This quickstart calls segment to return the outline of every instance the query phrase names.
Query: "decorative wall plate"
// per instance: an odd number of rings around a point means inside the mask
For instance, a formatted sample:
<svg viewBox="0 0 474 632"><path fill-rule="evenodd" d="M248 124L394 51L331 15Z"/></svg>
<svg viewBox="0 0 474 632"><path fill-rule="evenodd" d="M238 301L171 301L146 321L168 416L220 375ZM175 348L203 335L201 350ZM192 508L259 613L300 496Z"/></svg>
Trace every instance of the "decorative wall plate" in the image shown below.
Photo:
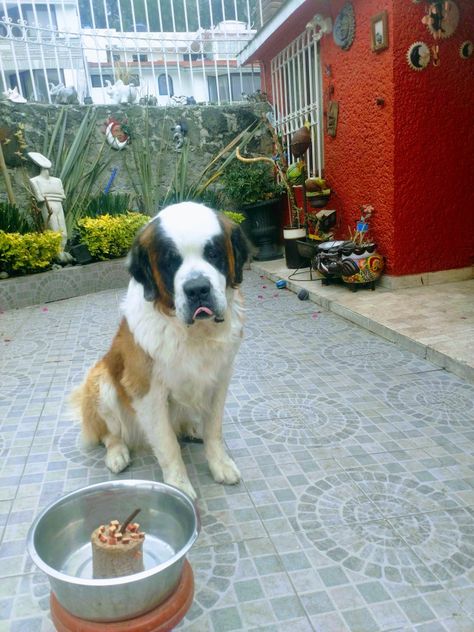
<svg viewBox="0 0 474 632"><path fill-rule="evenodd" d="M333 28L333 38L335 43L344 50L349 49L353 42L355 34L355 19L353 6L350 2L346 2L337 16Z"/></svg>
<svg viewBox="0 0 474 632"><path fill-rule="evenodd" d="M427 14L423 17L422 21L426 26L435 39L446 39L453 35L459 23L459 9L453 0L438 0L430 3Z"/></svg>
<svg viewBox="0 0 474 632"><path fill-rule="evenodd" d="M472 41L468 40L462 43L459 50L461 58L466 59L470 58L472 55L474 51L474 45Z"/></svg>
<svg viewBox="0 0 474 632"><path fill-rule="evenodd" d="M406 55L409 66L416 71L420 71L426 68L429 63L430 59L430 51L428 46L424 42L418 41L410 46Z"/></svg>

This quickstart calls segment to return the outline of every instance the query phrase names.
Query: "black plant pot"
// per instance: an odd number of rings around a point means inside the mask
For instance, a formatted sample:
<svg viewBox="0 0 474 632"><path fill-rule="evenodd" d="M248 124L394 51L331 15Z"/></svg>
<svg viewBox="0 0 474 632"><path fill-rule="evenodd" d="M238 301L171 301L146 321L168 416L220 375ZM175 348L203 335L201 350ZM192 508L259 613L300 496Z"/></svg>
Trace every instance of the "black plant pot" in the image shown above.
<svg viewBox="0 0 474 632"><path fill-rule="evenodd" d="M246 218L241 227L257 250L254 259L261 261L265 261L277 259L282 257L281 249L279 245L279 235L281 220L281 201L280 198L266 200L242 207L242 212Z"/></svg>
<svg viewBox="0 0 474 632"><path fill-rule="evenodd" d="M286 264L288 269L296 269L309 267L311 264L311 259L305 256L302 256L298 247L298 241L305 238L306 234L306 230L303 228L290 228L288 227L283 229L285 256Z"/></svg>
<svg viewBox="0 0 474 632"><path fill-rule="evenodd" d="M69 252L74 258L78 264L86 264L92 262L93 258L87 246L83 243L79 243L74 245L69 248Z"/></svg>

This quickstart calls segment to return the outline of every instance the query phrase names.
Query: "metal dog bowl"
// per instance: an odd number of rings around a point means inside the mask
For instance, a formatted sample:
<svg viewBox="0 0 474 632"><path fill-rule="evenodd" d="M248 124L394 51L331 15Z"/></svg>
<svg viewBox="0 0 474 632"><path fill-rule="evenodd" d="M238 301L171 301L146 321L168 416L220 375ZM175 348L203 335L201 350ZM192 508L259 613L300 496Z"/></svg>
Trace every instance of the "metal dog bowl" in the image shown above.
<svg viewBox="0 0 474 632"><path fill-rule="evenodd" d="M96 484L73 492L47 507L37 518L29 530L27 541L28 552L36 565L48 575L52 590L63 607L75 616L94 621L117 621L136 617L158 606L172 593L178 584L186 555L199 534L200 522L195 506L188 496L174 487L158 482L138 480L125 480ZM98 526L114 519L124 520L136 508L142 509L136 519L146 534L143 549L145 571L136 574L110 579L92 579L92 551L90 541L92 532Z"/></svg>

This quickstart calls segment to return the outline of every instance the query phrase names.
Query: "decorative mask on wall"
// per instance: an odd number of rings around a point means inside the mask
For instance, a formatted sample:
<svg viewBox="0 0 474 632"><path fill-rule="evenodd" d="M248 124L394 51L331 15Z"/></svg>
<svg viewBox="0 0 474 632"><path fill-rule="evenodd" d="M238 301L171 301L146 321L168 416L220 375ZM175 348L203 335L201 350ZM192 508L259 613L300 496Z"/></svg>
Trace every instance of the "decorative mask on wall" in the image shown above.
<svg viewBox="0 0 474 632"><path fill-rule="evenodd" d="M462 43L459 50L461 58L466 59L470 58L473 54L474 50L474 45L472 41L467 40Z"/></svg>
<svg viewBox="0 0 474 632"><path fill-rule="evenodd" d="M409 65L413 70L420 71L426 68L429 63L430 59L430 50L428 46L423 42L419 41L412 44L408 50L406 57Z"/></svg>
<svg viewBox="0 0 474 632"><path fill-rule="evenodd" d="M436 0L435 2L431 2L428 6L427 14L423 17L422 21L427 27L430 32L435 39L444 39L453 35L459 23L459 9L453 0Z"/></svg>
<svg viewBox="0 0 474 632"><path fill-rule="evenodd" d="M333 38L335 43L344 50L348 50L353 42L355 34L355 19L353 6L350 2L346 2L337 16L333 28Z"/></svg>

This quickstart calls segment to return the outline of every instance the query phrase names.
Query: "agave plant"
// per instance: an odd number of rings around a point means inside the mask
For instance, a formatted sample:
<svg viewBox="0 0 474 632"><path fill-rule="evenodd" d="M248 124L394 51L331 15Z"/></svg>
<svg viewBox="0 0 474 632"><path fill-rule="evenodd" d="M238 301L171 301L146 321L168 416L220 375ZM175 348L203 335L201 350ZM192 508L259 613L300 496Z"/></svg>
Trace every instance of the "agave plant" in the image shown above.
<svg viewBox="0 0 474 632"><path fill-rule="evenodd" d="M219 192L211 192L209 188L220 179L225 172L227 167L234 159L239 145L246 145L254 137L260 126L259 121L253 123L241 132L216 154L193 182L188 176L189 161L188 163L189 145L186 138L181 152L177 158L174 177L162 202L162 206L182 201L193 200L203 201L207 198L212 197L219 198Z"/></svg>

